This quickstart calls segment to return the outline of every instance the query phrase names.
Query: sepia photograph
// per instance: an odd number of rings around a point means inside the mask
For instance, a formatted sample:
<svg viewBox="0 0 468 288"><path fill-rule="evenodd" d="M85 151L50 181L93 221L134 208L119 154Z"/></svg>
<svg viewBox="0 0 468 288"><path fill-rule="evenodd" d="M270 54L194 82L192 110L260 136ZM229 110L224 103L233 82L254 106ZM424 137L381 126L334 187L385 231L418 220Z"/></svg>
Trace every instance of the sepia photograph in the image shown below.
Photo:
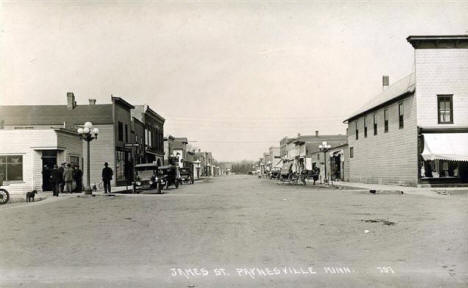
<svg viewBox="0 0 468 288"><path fill-rule="evenodd" d="M0 287L75 288L106 287L205 288L418 287L468 288L468 1L456 0L121 0L0 0Z"/></svg>

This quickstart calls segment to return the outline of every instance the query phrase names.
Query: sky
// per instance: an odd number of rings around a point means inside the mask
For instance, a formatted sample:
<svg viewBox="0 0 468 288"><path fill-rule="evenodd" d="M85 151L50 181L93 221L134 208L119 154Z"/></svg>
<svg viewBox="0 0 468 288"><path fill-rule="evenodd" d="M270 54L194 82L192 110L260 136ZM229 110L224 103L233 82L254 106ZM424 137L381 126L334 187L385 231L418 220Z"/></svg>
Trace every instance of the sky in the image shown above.
<svg viewBox="0 0 468 288"><path fill-rule="evenodd" d="M147 104L166 119L164 134L188 138L191 146L212 152L218 161L256 160L271 146L278 146L281 137L314 134L346 134L346 127L343 120L381 91L382 75L390 75L390 84L414 71L413 49L405 39L411 35L468 34L468 1L88 1L0 1L0 105L66 104L66 92L74 92L79 105L86 105L89 98L97 99L97 103L110 103L111 95L121 97L133 104Z"/></svg>

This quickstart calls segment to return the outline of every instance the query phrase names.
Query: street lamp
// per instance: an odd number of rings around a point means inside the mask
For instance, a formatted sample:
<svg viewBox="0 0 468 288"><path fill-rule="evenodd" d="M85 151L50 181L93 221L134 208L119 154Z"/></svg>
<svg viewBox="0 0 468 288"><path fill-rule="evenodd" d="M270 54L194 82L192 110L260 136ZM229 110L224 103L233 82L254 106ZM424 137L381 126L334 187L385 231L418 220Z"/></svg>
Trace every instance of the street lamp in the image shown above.
<svg viewBox="0 0 468 288"><path fill-rule="evenodd" d="M330 146L326 141L323 141L322 144L319 145L319 150L323 152L324 152L324 177L326 182L328 183L327 178L326 162L327 162L326 156L326 152L331 148L331 144Z"/></svg>
<svg viewBox="0 0 468 288"><path fill-rule="evenodd" d="M87 143L87 185L85 189L85 194L92 194L92 190L90 184L90 142L95 139L97 139L99 133L99 129L97 128L93 128L93 124L90 122L86 122L82 129L81 127L77 129L78 134L79 134L81 139L85 140Z"/></svg>

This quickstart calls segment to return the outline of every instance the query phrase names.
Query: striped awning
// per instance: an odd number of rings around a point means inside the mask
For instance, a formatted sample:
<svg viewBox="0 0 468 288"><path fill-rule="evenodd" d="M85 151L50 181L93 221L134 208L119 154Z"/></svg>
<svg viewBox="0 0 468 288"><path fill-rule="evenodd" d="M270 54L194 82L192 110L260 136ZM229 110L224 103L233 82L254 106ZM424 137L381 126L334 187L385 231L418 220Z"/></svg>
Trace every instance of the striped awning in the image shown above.
<svg viewBox="0 0 468 288"><path fill-rule="evenodd" d="M423 134L424 140L424 150L422 154L421 154L424 160L438 160L461 161L468 161L468 133L427 133Z"/></svg>

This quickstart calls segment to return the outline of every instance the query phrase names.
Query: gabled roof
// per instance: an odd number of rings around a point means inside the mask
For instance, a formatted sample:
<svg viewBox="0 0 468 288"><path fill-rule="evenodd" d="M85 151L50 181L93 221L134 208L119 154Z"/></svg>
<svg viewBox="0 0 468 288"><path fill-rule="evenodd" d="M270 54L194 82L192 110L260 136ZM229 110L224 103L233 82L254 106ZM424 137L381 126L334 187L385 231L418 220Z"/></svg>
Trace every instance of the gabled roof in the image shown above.
<svg viewBox="0 0 468 288"><path fill-rule="evenodd" d="M398 100L414 93L415 91L415 73L412 73L407 76L403 78L391 85L387 88L381 93L372 99L367 103L355 112L349 117L343 122L349 121L363 114L372 110L377 109L385 105Z"/></svg>
<svg viewBox="0 0 468 288"><path fill-rule="evenodd" d="M317 135L319 136L313 135L303 135L293 138L289 138L288 144L293 142L297 144L304 144L309 142L326 141L338 140L339 141L346 139L348 137L345 135L338 134L336 135Z"/></svg>
<svg viewBox="0 0 468 288"><path fill-rule="evenodd" d="M4 120L4 125L64 125L62 124L67 121L67 125L82 124L88 121L92 122L94 124L112 124L113 122L112 104L96 104L94 105L78 105L72 110L67 109L67 105L12 105L0 106L0 120Z"/></svg>
<svg viewBox="0 0 468 288"><path fill-rule="evenodd" d="M174 137L174 141L180 142L184 144L188 144L188 138L186 137Z"/></svg>
<svg viewBox="0 0 468 288"><path fill-rule="evenodd" d="M343 139L327 139L323 141L326 141L330 146L331 144L331 149L332 149L339 146L346 145L347 143L347 139L345 138ZM306 149L309 154L312 153L314 153L320 150L319 148L319 144L321 144L316 142L314 143L307 143L306 145Z"/></svg>

